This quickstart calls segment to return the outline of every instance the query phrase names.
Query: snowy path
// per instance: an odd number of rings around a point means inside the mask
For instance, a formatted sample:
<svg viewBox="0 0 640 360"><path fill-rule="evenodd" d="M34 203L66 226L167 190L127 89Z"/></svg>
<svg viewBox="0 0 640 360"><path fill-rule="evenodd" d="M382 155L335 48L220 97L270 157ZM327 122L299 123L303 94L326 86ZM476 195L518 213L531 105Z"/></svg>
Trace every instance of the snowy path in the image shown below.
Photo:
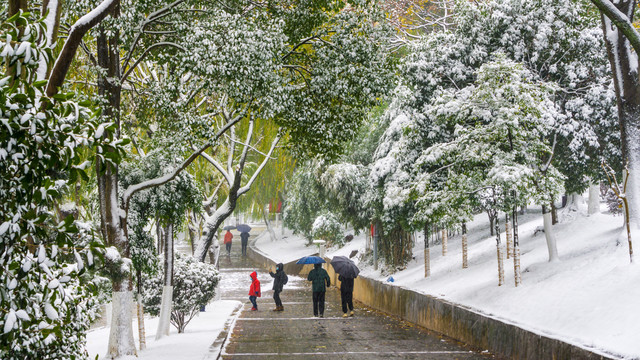
<svg viewBox="0 0 640 360"><path fill-rule="evenodd" d="M272 298L272 279L265 270L256 268L250 259L241 256L239 243L234 240L231 256L221 255L220 266L224 276L222 281L223 299L239 300L244 303L243 309L235 323L234 329L222 352L222 359L250 359L317 358L348 359L486 359L490 357L473 352L458 344L426 330L355 304L356 317L342 318L339 294L335 289L330 289L326 295L325 317L321 319L312 317L311 292L309 283L300 277L289 275L289 281L281 295L285 312L273 312L274 304ZM249 311L248 291L250 283L249 274L257 269L262 286L262 298L258 299L259 312Z"/></svg>

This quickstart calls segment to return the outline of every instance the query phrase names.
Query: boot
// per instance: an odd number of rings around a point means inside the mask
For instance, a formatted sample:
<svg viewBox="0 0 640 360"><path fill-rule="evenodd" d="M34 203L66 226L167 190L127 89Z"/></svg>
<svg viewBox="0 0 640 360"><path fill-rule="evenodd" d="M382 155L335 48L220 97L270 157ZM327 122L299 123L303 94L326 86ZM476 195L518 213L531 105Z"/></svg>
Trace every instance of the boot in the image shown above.
<svg viewBox="0 0 640 360"><path fill-rule="evenodd" d="M277 306L271 311L277 312L275 311L280 311L280 307L278 306Z"/></svg>
<svg viewBox="0 0 640 360"><path fill-rule="evenodd" d="M352 310L351 309L350 316L354 316L354 311Z"/></svg>
<svg viewBox="0 0 640 360"><path fill-rule="evenodd" d="M277 311L284 311L284 310L283 306L279 306L279 310Z"/></svg>
<svg viewBox="0 0 640 360"><path fill-rule="evenodd" d="M343 316L345 318L347 318L349 315L346 313L344 313Z"/></svg>

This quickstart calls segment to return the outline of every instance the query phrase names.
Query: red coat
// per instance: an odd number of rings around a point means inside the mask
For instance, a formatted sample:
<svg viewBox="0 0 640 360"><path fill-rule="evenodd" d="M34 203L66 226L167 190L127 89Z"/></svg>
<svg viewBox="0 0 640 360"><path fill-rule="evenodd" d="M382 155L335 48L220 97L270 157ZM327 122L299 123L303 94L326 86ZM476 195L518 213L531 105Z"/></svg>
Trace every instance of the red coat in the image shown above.
<svg viewBox="0 0 640 360"><path fill-rule="evenodd" d="M260 282L257 278L257 272L253 271L250 275L252 279L252 281L249 292L249 296L254 296L261 297L261 293Z"/></svg>
<svg viewBox="0 0 640 360"><path fill-rule="evenodd" d="M227 232L224 237L224 244L231 243L233 238L233 234L228 231Z"/></svg>

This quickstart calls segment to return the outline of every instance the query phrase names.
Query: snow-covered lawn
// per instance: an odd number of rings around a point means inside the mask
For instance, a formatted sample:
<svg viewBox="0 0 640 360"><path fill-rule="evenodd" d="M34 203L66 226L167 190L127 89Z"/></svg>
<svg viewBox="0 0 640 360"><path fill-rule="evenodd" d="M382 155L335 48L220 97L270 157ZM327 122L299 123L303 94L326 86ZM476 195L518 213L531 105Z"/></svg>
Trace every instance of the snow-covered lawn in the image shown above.
<svg viewBox="0 0 640 360"><path fill-rule="evenodd" d="M542 218L539 209L529 209L528 213L520 218L519 232L521 249L522 285L516 289L513 278L513 261L505 259L505 285L499 287L497 266L495 237L490 235L487 216L481 213L469 225L469 269L462 269L460 234L449 239L447 256L442 256L442 246L431 246L431 277L424 278L423 238L419 236L413 252L415 257L405 270L393 274L393 285L408 288L469 307L477 311L547 336L585 347L631 359L640 359L640 266L630 264L626 240L616 245L622 230L622 218L608 214L582 215L576 212L560 214L566 219L555 226L560 261L549 263L544 233L533 234L536 228L542 226ZM329 249L327 256L348 255L352 249L365 249L364 236L357 236L347 247L333 251ZM373 270L370 265L360 264L363 275L383 281L390 276ZM300 254L305 240L290 235L285 246ZM261 247L262 251L271 254L277 258L286 252L270 242L269 247ZM502 241L504 246L504 219L501 219ZM311 246L308 251L315 252Z"/></svg>
<svg viewBox="0 0 640 360"><path fill-rule="evenodd" d="M292 231L286 228L283 236L280 229L276 229L276 235L279 241L272 241L267 231L264 232L257 237L254 246L265 254L268 254L271 259L277 262L288 263L297 260L302 257L318 253L318 246L306 246L306 240L298 235L293 235Z"/></svg>
<svg viewBox="0 0 640 360"><path fill-rule="evenodd" d="M210 347L223 329L227 319L239 303L238 301L226 300L220 300L208 304L205 312L200 312L187 326L184 333L178 334L176 329L172 325L170 336L155 341L155 334L159 318L155 317L145 319L147 349L138 353L138 357L132 359L145 359L152 360L175 359L186 360L190 359L199 360L203 359L209 352ZM89 354L89 358L94 358L98 354L102 360L106 354L110 328L105 327L90 331L87 336L87 347ZM133 328L136 345L139 345L137 323L134 316Z"/></svg>

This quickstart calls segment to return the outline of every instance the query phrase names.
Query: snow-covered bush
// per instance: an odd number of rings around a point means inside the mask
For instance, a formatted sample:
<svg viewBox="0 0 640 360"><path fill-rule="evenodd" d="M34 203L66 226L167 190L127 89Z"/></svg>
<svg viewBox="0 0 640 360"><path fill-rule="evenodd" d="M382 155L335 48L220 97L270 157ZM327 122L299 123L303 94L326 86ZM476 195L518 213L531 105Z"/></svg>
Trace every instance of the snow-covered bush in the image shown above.
<svg viewBox="0 0 640 360"><path fill-rule="evenodd" d="M94 115L84 104L77 102L75 93L60 93L53 98L42 96L47 81L35 81L36 75L51 59L50 52L44 45L45 22L34 13L20 13L0 24L0 68L8 75L0 80L0 201L0 358L5 360L14 359L80 359L88 357L84 347L86 334L91 322L97 315L97 303L93 279L86 275L87 268L93 266L95 256L100 254L101 244L94 238L93 225L77 221L72 214L64 216L56 211L56 204L63 203L62 196L80 178L87 179L85 157L91 145L105 146L102 137L104 126L97 126Z"/></svg>
<svg viewBox="0 0 640 360"><path fill-rule="evenodd" d="M329 246L336 245L342 245L344 238L343 231L343 227L340 223L336 215L330 212L326 212L315 219L312 228L312 234L314 239L318 239L325 240Z"/></svg>
<svg viewBox="0 0 640 360"><path fill-rule="evenodd" d="M173 307L171 317L171 323L182 333L189 322L199 311L201 306L205 305L213 299L220 279L218 271L210 264L199 262L191 256L177 253L174 262ZM143 301L146 310L152 315L157 316L160 312L163 282L163 274L159 273L155 276L145 280L145 290Z"/></svg>

